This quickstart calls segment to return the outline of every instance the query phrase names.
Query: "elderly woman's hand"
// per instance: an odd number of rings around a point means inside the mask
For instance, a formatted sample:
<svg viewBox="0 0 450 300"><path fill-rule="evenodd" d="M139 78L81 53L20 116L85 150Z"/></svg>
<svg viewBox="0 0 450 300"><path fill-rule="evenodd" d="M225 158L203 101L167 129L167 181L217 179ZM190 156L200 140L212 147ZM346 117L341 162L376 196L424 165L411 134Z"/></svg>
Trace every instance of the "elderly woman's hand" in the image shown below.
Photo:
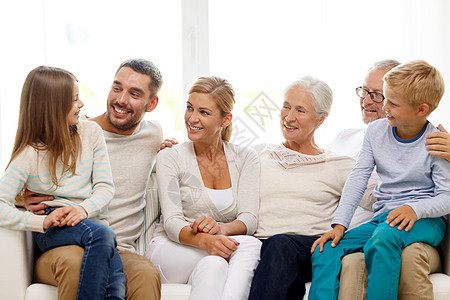
<svg viewBox="0 0 450 300"><path fill-rule="evenodd" d="M430 154L436 156L441 157L449 161L450 161L450 135L441 124L437 127L441 132L434 132L427 135L426 146Z"/></svg>
<svg viewBox="0 0 450 300"><path fill-rule="evenodd" d="M202 216L198 218L190 225L194 233L198 233L202 232L203 233L207 233L212 235L221 234L221 232L219 224L213 219L209 217L203 216Z"/></svg>
<svg viewBox="0 0 450 300"><path fill-rule="evenodd" d="M312 254L317 246L319 246L320 253L321 252L323 251L323 247L326 242L331 239L332 241L331 247L335 247L343 237L345 231L345 227L341 225L337 224L338 225L335 225L333 229L325 234L314 242L311 248L311 254Z"/></svg>

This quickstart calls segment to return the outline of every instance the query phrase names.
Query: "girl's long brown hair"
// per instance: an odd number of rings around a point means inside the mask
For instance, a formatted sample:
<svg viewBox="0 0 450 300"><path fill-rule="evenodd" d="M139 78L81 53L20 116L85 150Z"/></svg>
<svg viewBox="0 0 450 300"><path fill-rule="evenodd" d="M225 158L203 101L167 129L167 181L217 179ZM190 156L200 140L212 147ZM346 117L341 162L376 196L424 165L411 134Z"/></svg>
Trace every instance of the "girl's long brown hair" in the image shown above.
<svg viewBox="0 0 450 300"><path fill-rule="evenodd" d="M44 150L48 151L49 159L49 170L53 184L58 187L57 165L60 161L62 164L62 171L61 176L66 172L70 172L75 175L76 167L76 162L81 150L81 142L76 125L69 126L67 118L73 104L73 97L74 85L77 79L73 74L63 69L53 67L41 66L32 70L28 75L25 81L22 91L20 105L18 126L14 145L10 162L29 145L39 151Z"/></svg>

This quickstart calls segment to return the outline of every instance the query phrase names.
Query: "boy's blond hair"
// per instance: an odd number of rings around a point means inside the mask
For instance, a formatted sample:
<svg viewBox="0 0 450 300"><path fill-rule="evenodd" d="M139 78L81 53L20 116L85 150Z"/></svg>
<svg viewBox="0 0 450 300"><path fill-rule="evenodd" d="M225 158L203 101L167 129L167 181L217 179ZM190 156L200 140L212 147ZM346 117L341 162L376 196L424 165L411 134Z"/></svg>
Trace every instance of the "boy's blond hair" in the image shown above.
<svg viewBox="0 0 450 300"><path fill-rule="evenodd" d="M404 63L394 68L384 75L383 80L389 87L398 92L402 93L412 106L417 106L424 103L429 106L428 116L438 105L444 93L445 87L444 81L439 71L434 67L422 60L417 60Z"/></svg>

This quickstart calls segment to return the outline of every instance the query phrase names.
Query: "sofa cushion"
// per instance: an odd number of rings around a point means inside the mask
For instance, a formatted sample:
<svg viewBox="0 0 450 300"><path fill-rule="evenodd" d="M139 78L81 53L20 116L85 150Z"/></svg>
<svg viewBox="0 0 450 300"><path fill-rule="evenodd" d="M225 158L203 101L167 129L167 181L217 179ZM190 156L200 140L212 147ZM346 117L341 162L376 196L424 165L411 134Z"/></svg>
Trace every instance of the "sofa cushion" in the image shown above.
<svg viewBox="0 0 450 300"><path fill-rule="evenodd" d="M27 288L26 293L25 300L48 300L57 299L57 288L51 285L43 284L36 283L31 285ZM163 284L161 294L162 292L161 300L188 300L191 286L186 284Z"/></svg>
<svg viewBox="0 0 450 300"><path fill-rule="evenodd" d="M435 273L430 275L430 279L433 285L433 290L434 300L446 300L450 299L450 276L440 273Z"/></svg>
<svg viewBox="0 0 450 300"><path fill-rule="evenodd" d="M160 213L160 208L159 201L156 184L156 173L152 173L149 179L145 195L146 205L144 209L144 223L142 229L142 233L138 241L137 250L138 254L143 255L145 254L147 246L152 238L156 225L159 221Z"/></svg>
<svg viewBox="0 0 450 300"><path fill-rule="evenodd" d="M45 284L36 283L31 285L26 289L25 299L28 300L47 300L54 299L56 300L58 297L57 292L57 288L54 286L49 285Z"/></svg>
<svg viewBox="0 0 450 300"><path fill-rule="evenodd" d="M162 284L161 299L162 300L187 300L189 297L191 286L186 284Z"/></svg>

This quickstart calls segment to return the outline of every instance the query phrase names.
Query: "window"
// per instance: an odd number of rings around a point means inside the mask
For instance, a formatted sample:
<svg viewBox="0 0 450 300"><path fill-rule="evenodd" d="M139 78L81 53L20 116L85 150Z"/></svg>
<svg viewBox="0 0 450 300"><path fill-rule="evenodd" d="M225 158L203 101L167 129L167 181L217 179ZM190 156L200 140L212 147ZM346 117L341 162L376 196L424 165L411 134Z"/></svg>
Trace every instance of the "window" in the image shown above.
<svg viewBox="0 0 450 300"><path fill-rule="evenodd" d="M160 99L156 113L149 113L146 117L157 120L167 132L180 132L183 127L182 117L184 105L180 102L182 98L181 31L181 1L134 0L126 2L122 1L65 1L56 0L26 1L27 9L23 9L24 2L0 1L2 38L9 45L0 71L1 85L0 91L1 165L3 170L9 160L16 130L20 92L25 78L29 71L40 65L49 65L64 68L72 72L79 79L80 96L85 104L81 112L89 116L97 116L105 111L107 95L116 70L121 62L130 58L141 57L152 61L160 70L163 76L164 83L159 95Z"/></svg>
<svg viewBox="0 0 450 300"><path fill-rule="evenodd" d="M326 81L333 90L334 98L331 114L315 134L316 142L321 147L326 147L337 133L346 128L363 126L358 100L354 89L362 84L366 72L374 62L384 59L395 59L401 62L418 59L424 59L439 69L446 81L450 81L450 62L447 54L450 49L448 38L450 23L445 19L450 10L450 4L445 1L434 0L430 1L391 0L369 1L350 0L340 1L331 0L309 1L285 0L281 1L265 0L229 1L209 1L210 37L210 73L222 76L230 81L238 92L235 117L239 117L238 124L248 135L243 138L250 142L280 142L282 138L279 127L278 112L271 111L273 107L281 108L283 89L301 75L311 75ZM450 129L445 112L450 110L449 98L445 94L442 103L429 119L436 125L442 123Z"/></svg>
<svg viewBox="0 0 450 300"><path fill-rule="evenodd" d="M278 118L284 87L301 75L309 74L325 80L334 91L334 102L331 114L315 135L318 146L325 147L341 129L363 126L354 89L361 84L368 68L377 60L393 58L403 62L415 59L425 59L440 70L445 80L449 82L450 72L448 33L450 26L447 16L450 11L450 3L445 0L400 0L396 1L322 0L314 1L300 0L249 0L245 1L231 0L182 0L81 1L55 0L25 1L0 0L0 37L2 41L0 77L0 166L2 171L9 160L16 129L20 91L25 77L32 68L44 64L67 68L79 78L81 98L86 103L83 112L91 117L104 112L107 94L117 67L123 60L134 57L142 57L153 61L160 69L164 78L158 108L147 117L160 121L166 137L184 138L183 112L188 88L196 77L207 74L225 77L235 87L237 102L234 111L234 143L281 142ZM442 103L429 119L436 125L440 123L450 129L446 113L450 108L449 97L445 94Z"/></svg>

